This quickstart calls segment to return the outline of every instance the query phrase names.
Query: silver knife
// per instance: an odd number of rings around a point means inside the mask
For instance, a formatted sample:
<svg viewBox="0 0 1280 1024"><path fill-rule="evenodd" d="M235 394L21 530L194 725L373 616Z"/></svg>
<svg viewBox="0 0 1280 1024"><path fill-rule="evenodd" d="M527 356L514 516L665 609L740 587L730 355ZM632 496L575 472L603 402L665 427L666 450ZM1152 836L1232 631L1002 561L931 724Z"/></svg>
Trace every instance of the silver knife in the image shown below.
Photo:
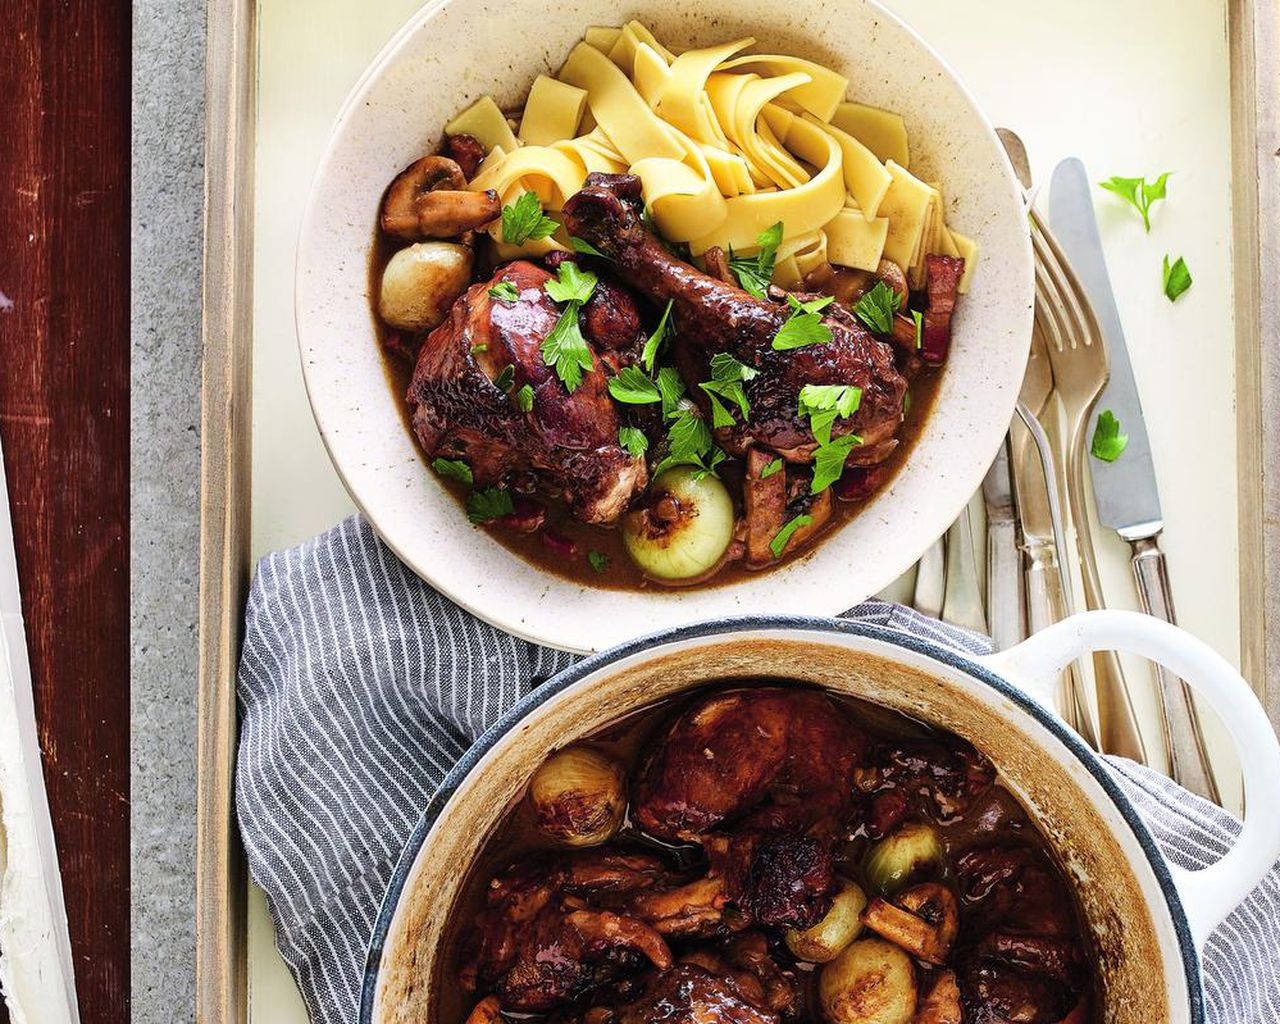
<svg viewBox="0 0 1280 1024"><path fill-rule="evenodd" d="M1098 232L1089 180L1083 162L1071 157L1057 165L1051 179L1049 206L1051 226L1092 304L1109 354L1111 376L1097 404L1098 411L1112 410L1129 439L1122 455L1112 463L1090 459L1090 468L1100 523L1114 530L1131 545L1133 570L1144 611L1172 623L1175 617L1164 556L1157 541L1163 522L1148 435ZM1220 803L1219 793L1190 689L1153 662L1161 705L1162 723L1173 779L1189 790Z"/></svg>
<svg viewBox="0 0 1280 1024"><path fill-rule="evenodd" d="M1008 442L1006 437L985 477L982 486L987 522L987 603L990 632L997 650L1004 650L1017 644L1025 637L1024 606L1012 485L1010 473Z"/></svg>

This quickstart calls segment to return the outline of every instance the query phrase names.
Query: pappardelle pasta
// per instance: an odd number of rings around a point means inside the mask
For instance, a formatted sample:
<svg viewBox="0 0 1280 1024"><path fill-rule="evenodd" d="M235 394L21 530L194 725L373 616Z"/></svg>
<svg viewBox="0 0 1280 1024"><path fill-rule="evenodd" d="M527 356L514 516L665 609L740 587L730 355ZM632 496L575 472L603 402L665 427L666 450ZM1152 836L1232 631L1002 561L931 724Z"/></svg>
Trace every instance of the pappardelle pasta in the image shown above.
<svg viewBox="0 0 1280 1024"><path fill-rule="evenodd" d="M633 20L618 28L590 27L555 74L537 76L520 111L504 111L486 95L445 124L442 151L417 160L391 183L382 202L374 291L385 346L398 357L413 429L435 469L464 499L468 516L518 552L555 573L605 586L696 585L777 566L856 513L892 476L921 426L950 345L952 312L974 273L978 245L946 225L942 185L914 174L904 118L850 99L847 78L800 56L756 52L750 36L677 53Z"/></svg>

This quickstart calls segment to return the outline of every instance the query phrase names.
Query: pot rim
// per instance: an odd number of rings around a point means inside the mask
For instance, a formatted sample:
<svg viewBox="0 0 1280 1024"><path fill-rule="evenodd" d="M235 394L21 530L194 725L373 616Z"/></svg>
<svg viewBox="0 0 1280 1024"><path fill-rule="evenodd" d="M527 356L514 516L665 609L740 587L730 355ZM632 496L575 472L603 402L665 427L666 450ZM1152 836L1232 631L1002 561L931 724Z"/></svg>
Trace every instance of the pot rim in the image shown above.
<svg viewBox="0 0 1280 1024"><path fill-rule="evenodd" d="M613 663L668 643L746 632L814 632L865 637L933 659L984 684L1011 701L1050 731L1097 781L1131 829L1148 862L1166 901L1181 955L1189 1000L1190 1024L1206 1024L1199 955L1169 866L1142 818L1103 761L1061 719L1009 681L961 651L900 630L859 621L811 616L745 615L676 627L635 639L583 658L535 687L475 740L444 778L427 803L398 860L377 914L366 954L360 997L358 1024L371 1024L382 958L395 914L404 894L408 877L440 812L484 755L524 717L555 695Z"/></svg>

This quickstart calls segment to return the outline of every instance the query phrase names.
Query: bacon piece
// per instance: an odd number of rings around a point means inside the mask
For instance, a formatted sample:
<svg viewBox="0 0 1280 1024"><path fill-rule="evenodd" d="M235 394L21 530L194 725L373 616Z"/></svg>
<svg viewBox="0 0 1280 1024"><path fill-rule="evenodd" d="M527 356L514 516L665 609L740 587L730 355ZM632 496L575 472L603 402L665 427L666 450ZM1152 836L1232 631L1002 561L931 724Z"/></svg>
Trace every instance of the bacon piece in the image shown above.
<svg viewBox="0 0 1280 1024"><path fill-rule="evenodd" d="M964 269L964 259L934 254L925 256L928 307L923 316L922 340L919 355L926 363L941 364L947 357L951 335L951 319L956 300L958 285Z"/></svg>

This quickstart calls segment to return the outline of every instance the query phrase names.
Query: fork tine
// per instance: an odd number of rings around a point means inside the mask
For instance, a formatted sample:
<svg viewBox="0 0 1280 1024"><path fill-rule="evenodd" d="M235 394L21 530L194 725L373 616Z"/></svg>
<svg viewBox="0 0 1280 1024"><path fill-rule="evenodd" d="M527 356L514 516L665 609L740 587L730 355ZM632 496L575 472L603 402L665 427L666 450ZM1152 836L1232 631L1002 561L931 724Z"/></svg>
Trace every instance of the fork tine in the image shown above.
<svg viewBox="0 0 1280 1024"><path fill-rule="evenodd" d="M1062 305L1062 311L1067 317L1066 331L1067 347L1073 349L1079 346L1092 347L1100 343L1100 332L1093 309L1074 282L1076 278L1069 268L1069 261L1052 235L1044 227L1038 216L1033 215L1033 247L1046 274L1053 282L1054 289Z"/></svg>

